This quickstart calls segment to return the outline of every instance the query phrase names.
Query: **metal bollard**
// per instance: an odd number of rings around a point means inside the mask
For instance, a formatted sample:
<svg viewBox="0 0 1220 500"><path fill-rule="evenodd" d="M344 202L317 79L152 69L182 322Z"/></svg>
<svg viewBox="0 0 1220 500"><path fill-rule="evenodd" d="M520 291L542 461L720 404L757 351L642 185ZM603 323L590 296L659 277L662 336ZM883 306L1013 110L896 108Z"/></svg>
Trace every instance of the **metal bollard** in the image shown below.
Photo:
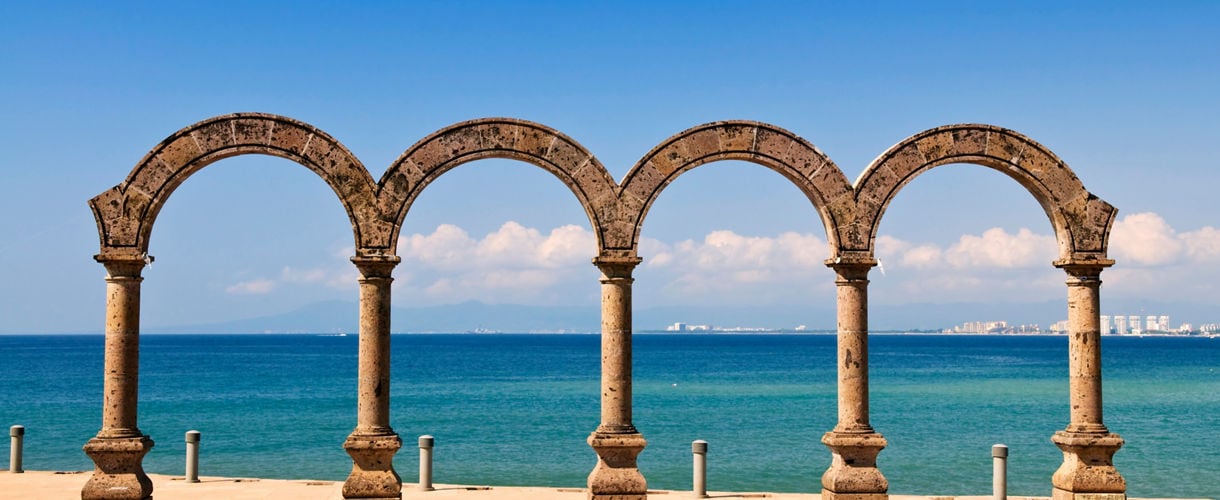
<svg viewBox="0 0 1220 500"><path fill-rule="evenodd" d="M185 432L186 450L185 481L189 483L199 483L198 471L199 445L201 437L201 432L194 430Z"/></svg>
<svg viewBox="0 0 1220 500"><path fill-rule="evenodd" d="M696 440L692 442L693 462L693 493L696 498L707 498L706 477L706 457L708 449L708 442L703 440Z"/></svg>
<svg viewBox="0 0 1220 500"><path fill-rule="evenodd" d="M993 468L993 500L1006 500L1007 496L1006 481L1006 463L1008 455L1008 447L1003 444L996 444L992 446Z"/></svg>
<svg viewBox="0 0 1220 500"><path fill-rule="evenodd" d="M22 463L23 445L23 437L26 429L20 425L13 425L10 429L11 446L9 472L12 473L23 473Z"/></svg>
<svg viewBox="0 0 1220 500"><path fill-rule="evenodd" d="M424 435L419 437L418 442L420 451L419 472L419 490L424 491L433 491L432 476L432 459L434 444L434 437L430 435Z"/></svg>

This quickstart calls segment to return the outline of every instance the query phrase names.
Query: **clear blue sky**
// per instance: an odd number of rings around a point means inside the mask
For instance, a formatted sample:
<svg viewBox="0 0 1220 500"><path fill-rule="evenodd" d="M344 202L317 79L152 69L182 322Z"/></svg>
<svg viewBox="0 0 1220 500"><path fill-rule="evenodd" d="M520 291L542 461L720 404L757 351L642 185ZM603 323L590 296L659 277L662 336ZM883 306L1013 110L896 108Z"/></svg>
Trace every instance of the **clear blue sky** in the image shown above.
<svg viewBox="0 0 1220 500"><path fill-rule="evenodd" d="M682 2L669 3L465 2L102 3L2 2L0 20L0 332L101 331L105 269L91 260L99 245L87 200L121 181L147 150L181 127L211 116L240 111L274 112L312 123L345 143L377 177L407 146L453 122L488 116L518 117L553 126L584 144L620 179L638 158L669 135L710 120L753 119L788 128L821 147L853 180L876 155L911 134L948 123L983 122L1016 129L1059 153L1092 191L1121 209L1111 252L1120 265L1104 274L1103 313L1137 314L1143 299L1211 307L1215 317L1177 317L1173 321L1220 322L1220 219L1216 194L1220 181L1220 4L1213 2ZM350 229L334 195L307 170L271 157L241 157L218 162L193 177L169 200L153 231L150 251L158 260L146 273L143 319L146 327L225 320L289 311L319 300L356 300ZM424 192L407 219L394 299L400 307L465 301L596 306L598 290L588 223L569 191L542 170L512 161L482 161L453 170ZM779 175L751 164L722 163L687 172L662 195L644 225L644 264L636 273L636 305L754 303L804 305L833 301L833 276L822 266L825 232L808 202ZM917 179L894 203L882 224L884 273L873 272L873 315L884 314L884 304L981 301L1020 304L1063 298L1063 272L1051 268L1050 226L1036 202L1012 180L984 168L948 166ZM810 321L831 327L833 317Z"/></svg>

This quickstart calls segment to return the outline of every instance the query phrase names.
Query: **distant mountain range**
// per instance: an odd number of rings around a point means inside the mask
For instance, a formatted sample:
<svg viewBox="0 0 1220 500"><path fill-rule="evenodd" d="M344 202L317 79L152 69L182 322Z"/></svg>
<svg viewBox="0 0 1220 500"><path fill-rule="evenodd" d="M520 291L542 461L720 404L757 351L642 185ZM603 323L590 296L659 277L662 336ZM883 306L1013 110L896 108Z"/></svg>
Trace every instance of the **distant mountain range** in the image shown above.
<svg viewBox="0 0 1220 500"><path fill-rule="evenodd" d="M505 332L598 332L600 323L600 305L557 307L482 303L472 301L455 304L427 307L396 307L392 309L392 331L396 333L492 331ZM751 327L788 330L804 324L810 330L832 331L836 326L835 304L828 303L811 306L639 306L632 312L635 331L661 330L676 322L724 327ZM874 331L903 330L938 330L968 321L1006 321L1010 324L1038 323L1045 328L1051 323L1066 318L1066 299L1025 304L952 304L870 305L870 329ZM350 301L327 301L312 304L286 313L213 323L188 325L146 326L142 330L148 333L353 333L358 331L358 304ZM1115 314L1145 314L1180 313L1145 304L1141 307L1125 308L1116 304ZM1192 320L1174 316L1173 323Z"/></svg>

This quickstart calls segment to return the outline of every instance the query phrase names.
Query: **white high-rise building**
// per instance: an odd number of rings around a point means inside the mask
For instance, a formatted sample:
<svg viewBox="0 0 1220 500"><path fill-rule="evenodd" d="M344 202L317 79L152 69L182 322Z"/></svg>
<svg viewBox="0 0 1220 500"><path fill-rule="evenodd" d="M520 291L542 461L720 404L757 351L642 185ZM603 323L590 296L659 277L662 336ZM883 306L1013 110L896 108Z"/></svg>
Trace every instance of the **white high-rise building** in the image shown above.
<svg viewBox="0 0 1220 500"><path fill-rule="evenodd" d="M1171 330L1170 325L1170 319L1168 315L1162 315L1158 317L1159 330L1167 332Z"/></svg>
<svg viewBox="0 0 1220 500"><path fill-rule="evenodd" d="M1144 332L1150 332L1160 330L1157 316L1153 315L1148 315L1145 319L1145 325Z"/></svg>
<svg viewBox="0 0 1220 500"><path fill-rule="evenodd" d="M1111 333L1111 316L1107 315L1100 315L1100 334L1107 335Z"/></svg>
<svg viewBox="0 0 1220 500"><path fill-rule="evenodd" d="M1114 325L1114 333L1117 335L1126 335L1128 332L1127 320L1126 316L1118 315L1113 317Z"/></svg>
<svg viewBox="0 0 1220 500"><path fill-rule="evenodd" d="M1129 333L1135 335L1142 333L1140 317L1137 315L1129 315L1128 318Z"/></svg>

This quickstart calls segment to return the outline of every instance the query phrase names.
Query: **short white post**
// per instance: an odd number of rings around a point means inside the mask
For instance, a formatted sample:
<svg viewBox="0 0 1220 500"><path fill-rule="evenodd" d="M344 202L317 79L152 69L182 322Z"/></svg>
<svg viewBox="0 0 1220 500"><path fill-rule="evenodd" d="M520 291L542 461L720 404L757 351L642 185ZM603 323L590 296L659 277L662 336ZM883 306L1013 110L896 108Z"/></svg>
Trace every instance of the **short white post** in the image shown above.
<svg viewBox="0 0 1220 500"><path fill-rule="evenodd" d="M692 442L693 462L693 493L696 498L707 498L706 475L706 457L708 449L708 442L703 440L696 440Z"/></svg>
<svg viewBox="0 0 1220 500"><path fill-rule="evenodd" d="M434 437L430 435L424 435L419 437L418 442L420 451L419 472L419 490L424 491L430 491L434 490L432 482L432 460L434 444Z"/></svg>
<svg viewBox="0 0 1220 500"><path fill-rule="evenodd" d="M20 425L15 425L10 428L11 443L9 472L14 473L23 473L22 462L24 427Z"/></svg>
<svg viewBox="0 0 1220 500"><path fill-rule="evenodd" d="M1007 500L1006 475L1006 462L1008 455L1008 447L1003 444L996 444L992 446L993 468L993 500Z"/></svg>
<svg viewBox="0 0 1220 500"><path fill-rule="evenodd" d="M199 445L201 437L201 432L194 430L185 432L186 450L185 481L189 483L199 483L198 470Z"/></svg>

